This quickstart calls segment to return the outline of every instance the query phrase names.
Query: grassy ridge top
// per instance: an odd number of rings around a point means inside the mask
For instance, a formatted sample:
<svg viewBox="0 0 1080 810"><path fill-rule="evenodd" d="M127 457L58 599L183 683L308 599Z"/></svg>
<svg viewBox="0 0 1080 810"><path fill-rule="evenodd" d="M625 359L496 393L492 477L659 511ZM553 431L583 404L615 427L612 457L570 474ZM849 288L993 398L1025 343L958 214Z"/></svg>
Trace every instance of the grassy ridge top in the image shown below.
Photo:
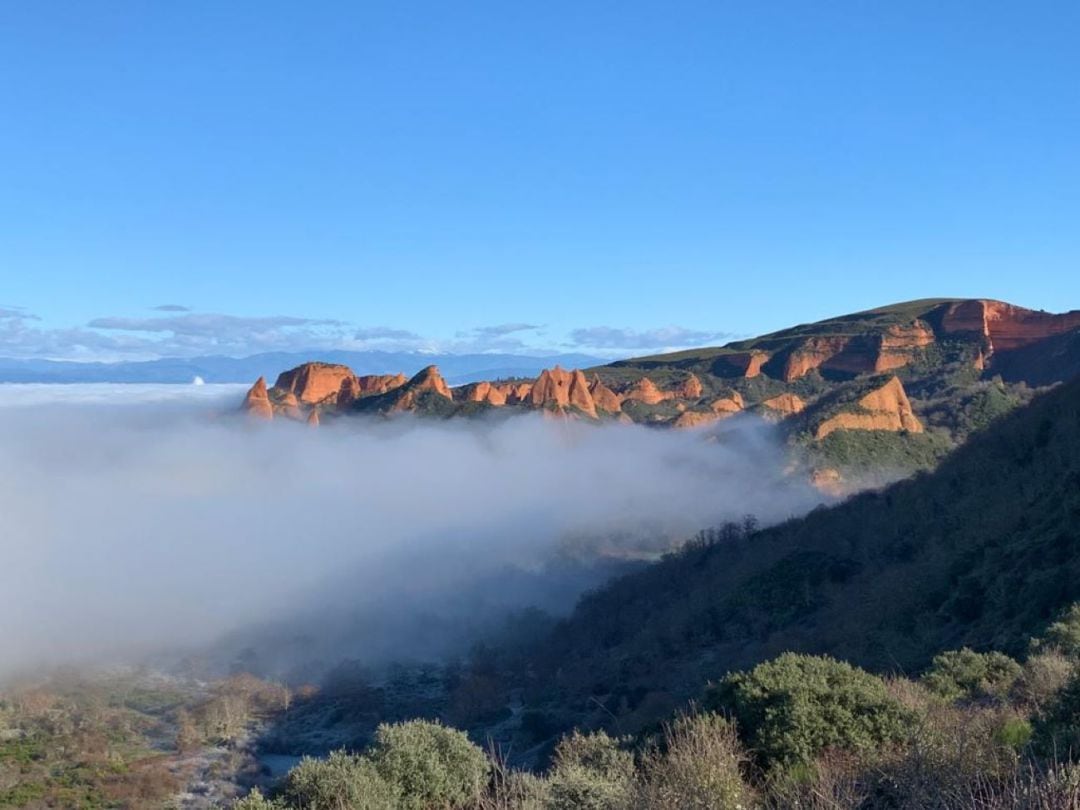
<svg viewBox="0 0 1080 810"><path fill-rule="evenodd" d="M928 298L904 302L791 327L764 335L731 342L718 347L701 348L620 360L609 365L616 367L638 367L645 368L669 365L684 366L714 359L718 356L755 350L775 351L784 347L793 340L819 336L853 336L875 333L893 325L910 323L926 316L938 307L971 299Z"/></svg>

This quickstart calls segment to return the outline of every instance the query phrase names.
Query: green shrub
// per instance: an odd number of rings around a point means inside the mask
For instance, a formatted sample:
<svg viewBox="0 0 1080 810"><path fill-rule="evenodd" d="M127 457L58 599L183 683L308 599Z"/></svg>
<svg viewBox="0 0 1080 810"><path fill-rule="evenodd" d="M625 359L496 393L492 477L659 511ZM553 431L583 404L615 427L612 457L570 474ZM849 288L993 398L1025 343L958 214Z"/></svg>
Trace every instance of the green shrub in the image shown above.
<svg viewBox="0 0 1080 810"><path fill-rule="evenodd" d="M1080 757L1080 676L1074 674L1064 687L1047 707L1043 715L1035 721L1035 739L1039 749L1046 755L1062 759L1074 760Z"/></svg>
<svg viewBox="0 0 1080 810"><path fill-rule="evenodd" d="M400 806L408 810L423 810L434 807L461 807L475 801L486 785L491 765L483 750L471 742L463 732L430 721L414 720L401 723L380 725L376 732L374 744L367 754L380 776L401 793Z"/></svg>
<svg viewBox="0 0 1080 810"><path fill-rule="evenodd" d="M1023 666L1023 672L1014 690L1017 698L1025 704L1033 714L1041 714L1045 707L1051 704L1073 675L1076 669L1074 662L1055 649L1049 650L1030 656Z"/></svg>
<svg viewBox="0 0 1080 810"><path fill-rule="evenodd" d="M932 664L922 678L923 684L933 693L946 700L972 699L990 697L1000 700L1006 696L1021 675L1022 669L1019 663L1001 652L978 653L968 648L944 652L934 657Z"/></svg>
<svg viewBox="0 0 1080 810"><path fill-rule="evenodd" d="M910 715L888 692L882 679L850 665L830 658L787 653L750 671L730 674L709 691L710 708L732 713L751 748L767 764L792 765L798 763L810 764L824 749L835 748L856 750L867 749L903 739L910 722Z"/></svg>
<svg viewBox="0 0 1080 810"><path fill-rule="evenodd" d="M1033 726L1026 718L1016 717L1005 720L995 736L998 744L1016 751L1022 750L1030 741L1033 735Z"/></svg>
<svg viewBox="0 0 1080 810"><path fill-rule="evenodd" d="M1042 638L1036 641L1035 645L1040 648L1055 647L1065 655L1073 659L1080 658L1080 603L1075 603L1065 610L1059 619L1050 625L1046 630Z"/></svg>
<svg viewBox="0 0 1080 810"><path fill-rule="evenodd" d="M372 762L365 757L340 751L332 753L325 759L305 758L287 774L284 792L291 805L309 810L394 810L399 806L400 791L381 776Z"/></svg>
<svg viewBox="0 0 1080 810"><path fill-rule="evenodd" d="M237 801L232 804L232 810L284 810L284 805L277 801L272 801L265 798L257 787L247 796Z"/></svg>
<svg viewBox="0 0 1080 810"><path fill-rule="evenodd" d="M641 806L656 810L730 810L737 807L748 807L751 803L751 791L740 772L747 759L733 724L717 714L706 713L692 716L681 716L665 728L663 749L650 752L644 760L644 782L641 792Z"/></svg>
<svg viewBox="0 0 1080 810"><path fill-rule="evenodd" d="M576 731L562 739L557 745L548 779L547 807L551 810L618 810L631 807L635 788L634 756L620 747L621 741L610 737L605 732L584 735Z"/></svg>

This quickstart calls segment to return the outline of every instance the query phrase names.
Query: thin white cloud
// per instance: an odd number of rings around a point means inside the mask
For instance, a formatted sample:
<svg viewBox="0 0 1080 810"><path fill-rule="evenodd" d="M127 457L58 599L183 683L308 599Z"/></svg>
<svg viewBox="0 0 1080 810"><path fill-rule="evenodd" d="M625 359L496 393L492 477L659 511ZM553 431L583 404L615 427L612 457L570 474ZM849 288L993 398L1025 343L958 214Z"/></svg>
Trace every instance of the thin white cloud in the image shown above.
<svg viewBox="0 0 1080 810"><path fill-rule="evenodd" d="M167 312L190 312L192 308L177 304L163 304L151 308L156 311Z"/></svg>
<svg viewBox="0 0 1080 810"><path fill-rule="evenodd" d="M683 348L714 344L731 339L735 336L729 332L695 330L676 326L672 326L648 330L638 330L605 326L577 328L569 334L573 345L583 349L620 350L650 350L672 348Z"/></svg>

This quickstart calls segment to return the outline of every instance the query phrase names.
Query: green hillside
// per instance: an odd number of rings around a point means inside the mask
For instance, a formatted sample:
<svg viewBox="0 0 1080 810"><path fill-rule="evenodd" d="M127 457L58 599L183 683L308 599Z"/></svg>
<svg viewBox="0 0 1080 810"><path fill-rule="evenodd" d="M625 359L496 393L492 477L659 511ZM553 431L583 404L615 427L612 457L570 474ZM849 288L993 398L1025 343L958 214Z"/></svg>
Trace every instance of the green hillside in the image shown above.
<svg viewBox="0 0 1080 810"><path fill-rule="evenodd" d="M585 598L530 664L538 673L530 700L538 706L572 707L575 712L602 705L605 713L649 720L640 703L650 694L657 706L693 695L707 681L789 650L831 654L879 671L917 671L942 649L967 646L1017 652L1061 607L1080 597L1080 380L1060 386L980 433L933 471L768 530L706 536L654 566L616 581Z"/></svg>

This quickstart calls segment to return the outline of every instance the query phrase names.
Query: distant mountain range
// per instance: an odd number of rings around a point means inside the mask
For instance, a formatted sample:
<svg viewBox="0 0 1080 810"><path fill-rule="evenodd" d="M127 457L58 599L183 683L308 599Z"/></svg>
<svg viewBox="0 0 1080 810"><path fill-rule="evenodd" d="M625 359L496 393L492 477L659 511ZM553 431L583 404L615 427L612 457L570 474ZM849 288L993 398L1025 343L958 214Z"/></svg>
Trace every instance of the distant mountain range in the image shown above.
<svg viewBox="0 0 1080 810"><path fill-rule="evenodd" d="M402 372L410 375L429 365L438 364L451 385L455 385L495 378L535 377L546 367L556 364L571 367L589 367L604 362L602 358L573 353L540 357L510 354L430 354L415 352L357 351L312 351L262 353L242 358L214 355L189 358L166 358L144 361L104 362L87 362L0 358L0 382L33 383L192 383L197 376L207 383L229 383L248 382L260 376L275 379L279 373L311 360L347 365L361 374L386 374Z"/></svg>

